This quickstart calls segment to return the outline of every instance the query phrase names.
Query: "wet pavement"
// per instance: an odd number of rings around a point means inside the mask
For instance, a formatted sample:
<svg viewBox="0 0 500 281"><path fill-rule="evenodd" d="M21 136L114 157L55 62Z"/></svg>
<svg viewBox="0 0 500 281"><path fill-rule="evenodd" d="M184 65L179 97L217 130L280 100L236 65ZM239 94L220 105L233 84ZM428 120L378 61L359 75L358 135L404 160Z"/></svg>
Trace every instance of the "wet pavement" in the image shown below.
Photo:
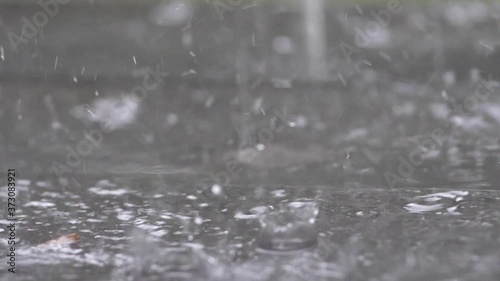
<svg viewBox="0 0 500 281"><path fill-rule="evenodd" d="M56 184L37 182L23 182L19 187L19 200L23 203L19 235L23 238L18 257L30 273L20 271L21 280L38 280L39 276L46 276L44 280L77 280L93 278L99 280L310 280L368 280L413 280L495 280L500 273L498 269L500 197L498 191L464 186L444 187L433 189L408 189L390 190L366 186L293 187L275 186L240 186L214 187L204 190L188 185L174 183L157 176L139 176L134 179L114 178L94 181L89 178L83 183L87 188L63 188ZM78 232L81 240L74 248L38 249L32 245L70 232ZM280 212L292 212L314 220L313 224L305 225L303 220L280 218L276 215L271 216L284 202L295 207ZM305 198L316 201L318 217L297 207L304 203ZM296 242L285 247L277 243L269 243L269 227L282 234L272 233L273 239L283 239ZM259 221L261 216L268 216L263 227Z"/></svg>
<svg viewBox="0 0 500 281"><path fill-rule="evenodd" d="M4 37L0 41L0 170L16 169L17 273L12 275L2 260L0 280L459 280L498 280L500 259L500 108L497 57L499 7L496 3L428 4L403 3L403 10L364 47L356 45L356 27L365 27L375 13L387 8L387 3L368 5L326 3L326 68L310 69L318 58L303 48L308 37L301 33L300 6L275 2L256 7L237 7L221 19L210 4L187 5L95 6L78 1L62 8L39 35L15 53ZM35 13L37 6L6 5L0 12L2 34L18 30L17 16ZM36 245L75 232L80 240L70 245L40 247ZM0 252L8 252L7 227L1 228ZM0 198L7 203L7 173L2 173ZM350 57L345 56L342 43L356 48ZM2 207L0 224L7 226L7 208ZM309 77L314 71L323 71L323 77ZM88 33L102 25L110 28ZM170 9L183 8L173 16Z"/></svg>

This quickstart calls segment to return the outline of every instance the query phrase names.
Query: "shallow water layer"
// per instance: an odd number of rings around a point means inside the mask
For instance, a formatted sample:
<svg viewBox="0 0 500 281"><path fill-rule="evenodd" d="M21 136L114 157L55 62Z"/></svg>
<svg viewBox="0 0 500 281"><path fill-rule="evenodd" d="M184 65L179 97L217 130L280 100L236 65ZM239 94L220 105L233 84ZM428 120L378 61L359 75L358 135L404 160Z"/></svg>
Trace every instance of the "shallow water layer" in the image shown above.
<svg viewBox="0 0 500 281"><path fill-rule="evenodd" d="M328 187L312 186L304 187L282 186L230 186L212 189L188 185L167 183L156 176L137 178L141 183L137 185L115 178L82 179L82 184L88 188L66 187L64 193L53 192L63 187L54 182L26 182L20 187L19 200L22 204L18 211L21 217L19 234L21 245L18 250L19 270L29 269L31 274L20 273L17 280L39 280L36 276L47 276L45 280L79 280L80 275L99 280L201 280L303 280L308 277L317 280L366 280L367 275L376 280L468 280L495 280L500 274L497 265L500 261L500 192L465 185L452 188L403 189L395 190L356 186ZM316 228L314 234L302 230L293 237L282 235L286 228L305 222L288 218L282 225L269 226L269 208L277 208L281 204L296 206L302 204L307 197L318 205L318 216L307 215L306 221ZM315 239L315 244L294 248L272 247L262 250L259 240L263 230L258 218L268 222L265 239ZM44 249L35 245L60 235L75 232L81 236L81 240L71 248ZM2 241L1 249L6 250L7 245Z"/></svg>

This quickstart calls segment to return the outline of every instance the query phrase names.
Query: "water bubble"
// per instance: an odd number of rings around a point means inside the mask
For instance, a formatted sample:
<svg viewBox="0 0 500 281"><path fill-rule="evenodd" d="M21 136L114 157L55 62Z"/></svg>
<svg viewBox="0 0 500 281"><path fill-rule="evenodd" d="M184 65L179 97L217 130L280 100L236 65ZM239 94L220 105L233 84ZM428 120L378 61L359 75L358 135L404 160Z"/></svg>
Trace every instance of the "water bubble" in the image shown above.
<svg viewBox="0 0 500 281"><path fill-rule="evenodd" d="M283 204L276 210L269 209L267 212L259 217L260 226L260 230L257 241L257 245L261 249L273 251L292 251L310 247L315 245L317 241L317 231L315 221L319 211L317 203L311 200L302 200L289 203L285 205Z"/></svg>

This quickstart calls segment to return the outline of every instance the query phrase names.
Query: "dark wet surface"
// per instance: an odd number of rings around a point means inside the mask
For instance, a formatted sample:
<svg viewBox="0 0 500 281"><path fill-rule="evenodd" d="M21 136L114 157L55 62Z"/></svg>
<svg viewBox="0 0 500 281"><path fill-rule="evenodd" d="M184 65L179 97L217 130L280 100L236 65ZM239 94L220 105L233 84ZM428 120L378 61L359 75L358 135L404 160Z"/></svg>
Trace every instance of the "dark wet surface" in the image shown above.
<svg viewBox="0 0 500 281"><path fill-rule="evenodd" d="M0 120L1 170L17 169L18 272L13 280L463 280L500 280L500 140L500 107L497 72L498 4L408 4L371 46L347 61L339 47L339 42L353 43L354 26L366 24L370 12L383 7L347 4L327 8L327 79L311 80L305 75L297 7L282 5L263 11L237 10L222 21L199 8L213 36L207 39L200 25L193 25L194 42L189 48L178 42L167 45L167 39L184 34L179 26L155 26L148 6L124 13L129 8L103 8L93 15L102 20L79 26L85 30L122 17L108 46L91 44L113 33L106 29L87 36L68 36L79 22L89 22L93 11L71 6L55 20L69 25L47 25L46 35L25 45L19 54L11 53L3 42L5 60L0 61ZM133 76L131 71L158 67L167 72L139 101L130 94L136 86L144 85L141 77ZM42 249L35 245L71 233L79 233L80 241L70 247ZM0 12L3 31L15 30L14 16L31 10L14 6ZM278 54L289 49L287 38L280 38L281 48L250 44L255 33L257 42L272 42L276 36L287 36L298 53ZM254 18L260 16L268 30L263 31ZM1 238L0 251L7 250L7 241ZM62 38L58 49L53 47L58 36ZM148 39L133 43L138 34ZM1 225L7 224L3 207ZM239 20L253 24L231 25ZM41 58L36 64L26 56ZM317 207L303 207L305 201ZM0 197L6 202L6 191Z"/></svg>
<svg viewBox="0 0 500 281"><path fill-rule="evenodd" d="M454 278L461 280L495 280L499 273L497 266L500 236L498 231L500 198L497 191L466 186L444 187L440 189L403 189L391 191L370 186L309 187L251 186L228 186L218 191L197 189L190 185L167 183L155 176L126 180L122 178L95 181L88 178L82 183L87 189L63 188L55 184L23 183L20 187L19 201L27 202L21 209L23 217L19 234L23 245L19 250L19 259L29 266L31 274L21 273L21 280L39 280L34 276L52 276L63 280L94 276L99 280L187 280L302 280L309 277L318 280L366 280L366 276L372 276L373 280L418 280ZM258 250L259 217L268 206L276 206L281 202L299 202L305 198L315 199L319 207L317 244L291 253ZM68 232L79 232L81 240L75 249L39 250L30 246ZM172 276L186 276L177 279Z"/></svg>

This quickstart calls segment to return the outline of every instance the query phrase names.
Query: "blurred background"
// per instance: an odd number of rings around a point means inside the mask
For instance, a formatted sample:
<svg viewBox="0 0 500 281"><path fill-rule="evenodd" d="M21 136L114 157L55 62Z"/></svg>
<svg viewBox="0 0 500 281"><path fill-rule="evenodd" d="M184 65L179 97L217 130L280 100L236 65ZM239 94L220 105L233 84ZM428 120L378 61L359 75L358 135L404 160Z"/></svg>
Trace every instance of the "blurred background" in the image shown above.
<svg viewBox="0 0 500 281"><path fill-rule="evenodd" d="M84 137L82 129L99 128L99 122L113 122L97 147L86 158L86 172L103 171L101 167L132 162L145 166L164 165L173 169L194 168L219 170L229 157L254 169L235 176L235 180L263 168L293 168L301 170L294 182L326 184L343 178L347 173L383 182L377 177L399 165L397 153L410 153L416 136L429 134L437 127L447 134L446 141L426 152L431 154L407 180L439 182L448 180L458 167L468 170L467 178L479 179L486 176L476 169L496 162L499 118L495 79L500 74L496 68L499 20L498 4L482 2L417 2L382 1L368 2L306 1L129 1L54 1L36 3L29 1L1 1L1 59L0 63L2 128L1 141L7 156L4 163L24 167L23 172L47 175L51 163L66 156L65 145L76 146ZM285 129L269 134L269 122L285 122ZM260 172L254 180L272 180ZM317 168L299 168L312 163L322 163ZM71 170L81 174L83 164ZM256 156L242 156L241 150ZM281 111L281 121L273 111Z"/></svg>
<svg viewBox="0 0 500 281"><path fill-rule="evenodd" d="M24 172L48 175L51 162L58 160L63 164L67 145L76 147L84 137L82 129L99 129L99 123L111 123L101 142L86 156L86 172L101 172L104 162L106 167L133 162L145 167L163 165L174 169L219 170L230 157L251 169L233 176L236 181L254 172L256 181L273 181L266 174L270 168L286 171L278 183L300 172L293 182L328 184L345 177L384 183L387 179L378 177L399 166L398 154L410 154L417 137L426 137L435 129L443 130L447 139L426 150L425 165L420 165L405 181L444 183L460 170L475 181L486 178L480 168L497 163L499 118L495 79L500 75L496 67L499 21L498 4L482 2L421 2L377 1L373 2L301 1L62 1L35 2L29 1L3 1L1 12L1 59L0 63L2 128L1 141L7 156L5 163L25 167ZM284 130L274 131L268 127L277 122L286 122ZM83 173L83 165L78 165L71 172Z"/></svg>
<svg viewBox="0 0 500 281"><path fill-rule="evenodd" d="M498 230L500 163L500 67L500 4L495 1L436 1L224 0L40 0L0 0L0 168L16 168L25 187L20 193L26 224L21 236L27 247L59 234L84 228L83 240L98 237L105 249L98 253L94 242L83 242L87 256L72 260L84 269L52 268L48 274L37 255L29 252L32 271L50 275L55 280L72 280L77 274L107 276L126 261L97 258L99 254L113 256L132 246L120 240L132 226L149 225L141 229L154 233L164 241L180 241L198 235L203 244L221 245L215 227L228 230L232 260L225 266L239 266L233 274L242 280L294 280L286 269L251 279L252 264L251 230L259 228L253 223L229 222L240 211L236 221L266 200L291 201L301 197L331 198L319 219L323 235L338 242L324 261L328 276L316 275L315 280L367 280L367 276L377 276L383 280L496 280L500 273L491 265L498 261ZM472 239L450 256L464 255L476 248L478 256L468 256L459 264L446 258L439 269L432 262L415 265L410 260L426 257L440 261L451 243L463 243L464 236ZM447 201L428 209L415 207L414 196L436 189L466 191L431 198ZM165 209L175 214L178 231L157 232L174 222L158 218ZM457 211L465 216L439 226L440 215ZM383 212L389 212L401 233L389 232ZM435 217L406 217L408 211L431 212ZM485 232L472 235L471 224L479 220ZM358 225L358 218L374 218L382 219L369 225ZM212 220L213 226L189 222L199 217ZM384 246L372 246L372 234L388 243ZM206 192L218 195L224 189L226 197L199 198ZM421 236L421 228L445 240ZM349 258L366 251L365 261ZM450 233L460 233L457 241L449 242ZM204 209L205 204L216 207L212 214ZM89 222L88 212L102 222ZM436 242L443 252L431 252ZM404 260L397 271L390 265ZM54 264L61 263L60 257L51 257ZM456 194L469 195L463 202ZM106 234L114 246L108 248ZM183 202L189 194L197 197ZM413 255L405 251L414 246ZM421 246L412 244L423 239ZM157 272L150 276L165 277Z"/></svg>

